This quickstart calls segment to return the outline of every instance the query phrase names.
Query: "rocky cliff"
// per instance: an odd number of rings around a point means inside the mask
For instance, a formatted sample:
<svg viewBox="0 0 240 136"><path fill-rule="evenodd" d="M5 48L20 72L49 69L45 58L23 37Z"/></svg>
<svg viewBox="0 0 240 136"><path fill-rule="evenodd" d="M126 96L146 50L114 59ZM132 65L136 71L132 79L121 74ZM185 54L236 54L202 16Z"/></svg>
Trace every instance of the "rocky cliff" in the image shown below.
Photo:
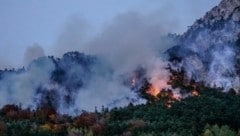
<svg viewBox="0 0 240 136"><path fill-rule="evenodd" d="M180 36L180 40L175 47L168 50L169 60L173 62L173 66L178 68L182 68L186 71L186 75L190 78L199 81L204 81L207 85L212 86L222 87L227 90L231 88L236 88L234 89L239 90L239 76L237 72L239 68L237 63L238 61L239 46L237 46L240 36L240 0L222 0L219 5L213 8L205 14L205 16L197 20L184 34Z"/></svg>

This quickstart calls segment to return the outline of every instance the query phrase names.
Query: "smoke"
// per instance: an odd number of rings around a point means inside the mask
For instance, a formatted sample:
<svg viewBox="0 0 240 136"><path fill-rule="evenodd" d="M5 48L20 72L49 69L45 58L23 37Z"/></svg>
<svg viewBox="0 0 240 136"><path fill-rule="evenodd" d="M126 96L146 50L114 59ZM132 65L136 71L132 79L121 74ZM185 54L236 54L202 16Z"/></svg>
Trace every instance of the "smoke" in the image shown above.
<svg viewBox="0 0 240 136"><path fill-rule="evenodd" d="M62 58L49 58L45 57L33 62L26 71L20 72L4 72L0 81L0 96L4 98L0 100L2 106L6 104L20 104L24 107L35 107L45 105L54 107L61 113L73 114L82 110L87 110L92 111L97 107L105 106L110 108L124 106L128 105L131 102L135 104L147 102L140 98L132 88L124 83L134 71L140 67L145 70L145 79L158 91L152 93L154 94L165 88L171 88L168 84L170 73L166 69L168 62L162 58L162 53L173 46L173 42L164 36L178 27L174 25L176 21L166 23L160 19L156 19L156 14L149 15L145 15L135 12L129 12L118 15L110 24L105 26L103 30L90 38L86 29L89 28L87 24L84 20L74 17L71 21L67 23L57 41L54 49L56 56L68 51L77 50L93 56L87 56L76 52L64 54ZM196 41L191 38L185 42L186 46L194 55L186 57L187 53L183 52L183 57L182 66L186 69L188 78L193 78L197 80L210 81L219 86L232 86L227 78L231 78L227 73L234 74L232 67L234 65L231 61L234 55L231 48L209 51L209 54L205 53L209 48L206 46L211 45L203 40L208 31L202 31ZM44 56L44 51L37 45L28 48L25 54L26 57L25 62L27 63L39 56ZM219 54L227 54L226 57L218 58ZM201 43L205 46L196 46ZM206 56L211 56L210 61ZM216 36L221 34L214 33ZM216 70L221 72L214 73ZM204 75L209 74L209 77Z"/></svg>
<svg viewBox="0 0 240 136"><path fill-rule="evenodd" d="M107 90L110 86L108 84L116 86L116 89L111 88L112 91L119 96L118 93L122 94L122 96L131 96L134 98L135 96L130 95L131 90L125 91L120 88L126 88L120 81L125 79L119 79L123 75L125 76L134 71L139 67L141 67L146 70L146 76L150 83L154 86L160 90L164 88L168 87L167 82L169 78L170 73L166 70L167 62L162 61L161 55L167 48L171 47L172 43L163 37L169 32L168 27L163 27L160 22L155 22L155 19L152 19L148 16L143 15L139 13L133 12L127 12L129 13L122 14L116 17L112 23L108 26L96 37L85 46L81 49L88 54L96 55L98 58L102 58L109 67L113 70L112 79L110 80L101 78L102 82L100 82L102 88ZM114 94L110 95L114 98ZM108 85L106 86L102 86L103 85Z"/></svg>
<svg viewBox="0 0 240 136"><path fill-rule="evenodd" d="M161 59L161 53L163 52L173 44L164 37L168 32L171 27L165 27L149 16L134 12L129 12L119 15L99 33L94 37L83 42L85 30L81 29L84 25L82 20L72 20L71 23L66 25L67 26L57 42L58 44L56 52L60 55L63 51L72 50L78 50L96 57L100 61L91 65L87 71L84 70L88 62L72 63L72 59L67 59L68 57L72 58L79 59L76 54L69 54L62 58L59 65L65 72L63 83L51 84L45 86L42 93L44 94L52 90L58 98L56 101L53 97L52 103L57 106L59 112L64 113L72 114L80 110L88 110L93 111L95 107L100 108L103 106L111 108L115 107L126 106L131 102L134 104L145 103L146 101L137 95L136 90L132 90L130 86L126 86L124 83L130 74L134 72L137 68L141 67L146 70L146 76L150 83L160 90L163 88L168 88L167 82L170 74L166 69L167 65L168 64ZM63 97L67 95L71 100L70 105L67 105ZM80 87L72 87L79 83L81 83Z"/></svg>
<svg viewBox="0 0 240 136"><path fill-rule="evenodd" d="M40 57L46 56L45 55L43 48L38 44L36 43L31 46L27 47L27 48L24 54L24 63L23 61L24 66L26 66L30 64L30 62L31 62L36 59Z"/></svg>
<svg viewBox="0 0 240 136"><path fill-rule="evenodd" d="M154 93L159 93L162 89L166 89L171 87L170 86L167 82L169 81L170 73L167 69L166 71L166 62L163 61L159 58L155 58L151 60L149 60L150 62L147 66L147 76L150 77L149 82L150 83L151 83L153 87L157 89L157 92Z"/></svg>
<svg viewBox="0 0 240 136"><path fill-rule="evenodd" d="M214 9L203 18L195 22L193 26L182 36L182 46L179 46L179 49L170 51L178 57L182 59L182 63L179 67L183 67L186 72L187 79L193 79L199 82L204 82L206 86L215 87L219 87L224 89L225 92L232 88L236 91L240 90L239 81L239 77L236 66L237 64L237 55L240 50L236 48L235 43L238 38L240 31L240 27L239 23L233 20L234 15L239 13L238 12L234 13L225 17L228 19L215 18L209 19L212 15L219 16L218 14L222 14L223 13L218 11L219 7Z"/></svg>
<svg viewBox="0 0 240 136"><path fill-rule="evenodd" d="M116 79L104 79L100 77L95 77L87 87L81 90L79 90L79 92L77 96L76 103L75 107L77 107L77 109L81 109L93 111L96 106L98 109L102 106L108 107L109 108L126 106L131 102L135 104L136 104L135 101L137 101L141 103L141 101L144 102L144 100L138 101L138 97L137 94L125 86L121 84L121 81Z"/></svg>
<svg viewBox="0 0 240 136"><path fill-rule="evenodd" d="M151 21L148 17L150 16L145 16L135 12L127 12L129 13L122 14L116 17L112 23L104 29L102 33L99 34L96 38L91 41L85 46L81 49L86 53L96 55L103 58L120 74L129 71L133 70L139 65L143 65L147 62L154 57L159 56L165 49L171 46L165 42L162 37L168 32L167 28L162 27L162 25L157 22Z"/></svg>
<svg viewBox="0 0 240 136"><path fill-rule="evenodd" d="M33 108L36 106L34 102L35 92L35 91L39 85L49 82L50 78L50 74L53 70L54 69L54 65L52 61L50 59L42 58L43 59L39 59L38 63L32 62L28 69L25 71L24 69L20 70L17 72L6 72L2 74L1 73L0 88L0 95L1 93L0 105L1 107L7 104L15 104L20 105L24 108L32 107Z"/></svg>
<svg viewBox="0 0 240 136"><path fill-rule="evenodd" d="M6 59L3 60L1 59L0 61L0 69L8 68L9 67L9 64L6 62ZM2 58L2 57L1 57Z"/></svg>
<svg viewBox="0 0 240 136"><path fill-rule="evenodd" d="M61 59L53 59L44 57L44 63L38 60L34 61L24 73L6 74L1 81L2 86L1 91L3 96L7 95L5 98L11 97L11 99L2 99L2 104L12 103L17 104L21 103L23 107L51 106L55 107L61 113L74 114L82 110L94 111L95 107L100 108L103 106L111 108L129 105L130 102L134 104L144 103L147 101L138 97L136 92L124 83L130 74L134 72L137 68L142 67L146 72L146 78L154 86L160 90L163 88L169 87L167 83L170 73L166 70L167 64L161 58L161 53L172 45L164 36L168 31L167 27L163 27L159 22L151 21L150 17L134 12L128 12L117 16L110 25L106 26L101 33L92 39L83 46L79 46L82 41L84 31L80 28L85 26L79 20L75 20L68 25L58 40L59 46L56 52L60 54L64 51L76 49L96 57L87 56L77 53L71 53L65 54ZM25 54L28 61L35 59L36 55L44 55L44 51L37 45L28 48ZM8 82L14 84L9 88ZM26 93L29 95L21 96ZM79 26L79 30L75 28Z"/></svg>
<svg viewBox="0 0 240 136"><path fill-rule="evenodd" d="M64 25L63 29L61 30L60 34L57 39L55 44L54 45L53 51L52 51L55 56L60 56L65 53L67 52L79 50L81 46L83 46L88 39L88 36L90 32L90 26L86 19L81 18L75 15L76 16L71 16L68 20Z"/></svg>
<svg viewBox="0 0 240 136"><path fill-rule="evenodd" d="M238 90L240 87L240 83L238 75L236 74L236 70L235 66L236 62L235 53L233 49L227 46L222 46L224 47L219 47L214 50L212 54L213 55L213 59L211 65L210 63L210 68L208 74L207 81L209 81L211 87L217 86L218 87L222 87L226 90L228 90L232 88L236 90Z"/></svg>

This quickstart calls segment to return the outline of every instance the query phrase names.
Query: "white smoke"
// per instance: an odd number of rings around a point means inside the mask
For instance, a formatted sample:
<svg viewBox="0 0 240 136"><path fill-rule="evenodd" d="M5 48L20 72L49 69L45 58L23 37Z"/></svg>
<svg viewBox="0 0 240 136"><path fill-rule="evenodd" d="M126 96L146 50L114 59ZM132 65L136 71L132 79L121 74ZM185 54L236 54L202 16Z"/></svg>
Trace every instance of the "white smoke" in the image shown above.
<svg viewBox="0 0 240 136"><path fill-rule="evenodd" d="M24 108L32 107L33 108L36 106L34 100L36 90L38 86L42 84L46 84L50 79L50 74L54 69L54 65L52 61L51 60L42 58L39 62L41 63L31 63L31 64L27 70L27 72L21 72L17 73L11 72L7 72L2 75L2 79L0 81L0 94L1 98L0 101L0 105L1 107L7 104L15 104L20 105Z"/></svg>
<svg viewBox="0 0 240 136"><path fill-rule="evenodd" d="M93 54L105 59L111 66L115 70L116 74L122 74L134 70L137 66L142 65L146 65L152 58L160 56L161 53L172 45L166 43L163 39L163 35L167 34L168 30L167 28L162 27L161 23L157 22L153 22L146 16L134 12L130 12L117 16L113 22L107 27L93 40L86 45L82 50L88 54Z"/></svg>
<svg viewBox="0 0 240 136"><path fill-rule="evenodd" d="M239 83L239 77L236 72L236 48L234 46L237 36L240 31L240 26L238 23L231 21L226 21L224 25L216 30L209 30L212 28L200 28L199 30L193 31L187 36L183 38L185 38L183 43L186 49L192 51L192 54L187 54L186 50L183 49L181 55L182 53L183 62L182 66L185 68L186 74L189 79L193 79L200 82L200 81L211 87L218 87L222 88L226 91L232 88L236 90L236 91L240 89ZM194 35L196 37L191 37ZM214 27L216 26L211 26Z"/></svg>
<svg viewBox="0 0 240 136"><path fill-rule="evenodd" d="M81 46L80 51L83 51L87 54L93 55L102 60L100 65L96 65L92 70L94 71L89 81L81 88L74 93L75 97L75 104L69 108L60 105L60 112L73 114L73 111L82 109L93 111L95 107L100 108L103 106L111 108L117 106L125 106L132 102L135 104L145 102L145 100L139 98L139 96L129 87L123 84L124 80L124 76L127 76L139 67L143 67L146 71L146 75L150 83L159 88L160 89L168 87L167 83L170 74L166 69L167 63L161 60L161 53L163 52L172 45L167 40L162 37L168 33L168 29L163 27L159 22L151 21L148 16L145 16L135 12L127 12L129 13L122 14L116 17L111 24L107 26L102 32L84 46ZM67 74L74 75L79 74L79 76L84 77L81 73L81 66L74 70L71 65L71 68L65 71L79 71L74 74L69 73ZM65 81L73 81L70 75Z"/></svg>
<svg viewBox="0 0 240 136"><path fill-rule="evenodd" d="M169 87L167 83L170 74L166 69L167 63L161 60L161 53L172 45L164 37L168 32L169 27L164 27L158 22L151 20L151 17L134 12L128 12L117 16L110 25L106 26L104 30L91 40L84 46L79 47L83 37L81 29L85 27L80 20L71 22L60 36L56 52L60 54L69 50L76 49L95 56L101 61L88 67L88 61L80 61L87 58L77 58L76 54L69 54L68 58L66 56L61 59L56 59L59 66L65 71L63 81L60 83L53 81L51 75L56 68L52 60L46 57L36 63L32 62L26 72L9 74L4 75L0 83L0 92L2 97L1 102L2 106L6 104L20 104L24 107L35 107L42 104L48 104L48 100L44 97L49 94L50 101L54 107L55 105L60 113L74 114L75 111L88 110L93 111L95 107L100 108L103 106L111 108L118 106L126 106L131 102L135 104L146 102L138 96L131 88L123 84L126 75L127 76L139 67L145 68L147 80L160 90L161 88ZM26 57L25 62L32 60L39 56L44 56L44 51L37 45L28 48L25 54ZM71 97L71 104L66 104L66 97ZM80 63L76 63L70 59L75 57ZM79 27L78 30L74 28Z"/></svg>
<svg viewBox="0 0 240 136"><path fill-rule="evenodd" d="M75 111L84 110L88 110L92 111L97 107L106 106L111 108L115 106L127 106L130 102L139 103L144 103L144 99L139 99L136 93L123 84L124 75L129 76L128 74L140 67L146 70L146 77L149 83L150 83L159 90L171 87L167 84L170 74L166 69L168 63L162 60L161 55L166 49L170 48L174 44L163 38L167 33L175 27L167 27L154 19L157 16L151 17L134 12L127 12L116 17L111 24L105 27L105 29L88 42L83 40L86 26L81 20L74 20L67 25L57 42L56 51L58 55L66 51L74 50L78 50L87 54L95 55L100 60L100 64L93 64L93 66L86 70L87 64L81 61L81 65L67 60L56 59L65 72L63 83L59 83L51 81L51 74L55 69L55 65L51 59L44 59L42 63L38 64L32 63L25 73L8 73L4 74L0 83L0 95L4 98L0 100L2 105L13 103L14 104L22 104L23 107L34 107L40 104L45 94L35 95L38 88L41 85L43 93L53 93L55 98L52 100L60 113L74 114ZM231 86L229 81L223 73L227 73L227 71L232 71L233 64L227 61L233 57L232 51L227 49L226 52L213 52L212 63L206 68L203 61L202 56L197 56L186 57L183 63L188 73L188 77L203 80L209 79L219 86ZM201 35L197 38L197 42L187 45L194 51L200 54L207 50L209 45L202 41L205 37ZM74 105L65 105L65 96L71 97ZM200 43L204 45L204 50L200 50L201 47L194 43ZM220 69L224 69L221 73L215 72L217 66ZM227 54L227 57L219 58L216 57L222 54ZM205 77L206 70L209 70L209 77ZM73 88L76 84L82 87ZM36 57L29 54L31 59ZM190 40L185 43L193 42ZM228 64L228 67L223 67ZM85 45L80 46L81 43ZM234 79L233 81L239 82ZM70 57L75 57L74 55Z"/></svg>
<svg viewBox="0 0 240 136"><path fill-rule="evenodd" d="M212 63L210 64L210 68L208 74L208 76L206 80L207 81L212 84L210 84L211 88L215 86L224 88L227 91L232 88L236 90L238 90L240 87L239 77L237 76L236 71L235 65L236 61L235 58L235 54L234 50L227 46L225 46L220 49L221 50L216 50L212 53L213 57Z"/></svg>
<svg viewBox="0 0 240 136"><path fill-rule="evenodd" d="M68 19L60 33L55 43L51 52L53 52L54 56L58 56L59 57L65 53L68 52L72 51L79 50L81 46L83 46L88 39L88 33L90 33L90 26L88 22L86 20L79 17L75 15L76 16L72 16Z"/></svg>

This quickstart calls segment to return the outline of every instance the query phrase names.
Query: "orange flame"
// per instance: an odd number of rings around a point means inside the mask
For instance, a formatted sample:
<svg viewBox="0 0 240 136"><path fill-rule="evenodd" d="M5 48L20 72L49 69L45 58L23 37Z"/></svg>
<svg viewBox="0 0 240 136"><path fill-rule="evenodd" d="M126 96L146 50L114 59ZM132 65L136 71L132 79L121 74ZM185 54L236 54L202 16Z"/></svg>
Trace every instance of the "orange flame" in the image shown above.
<svg viewBox="0 0 240 136"><path fill-rule="evenodd" d="M160 93L160 89L156 88L158 87L150 86L149 90L147 90L147 94L148 93L153 96L156 97L158 97L156 96Z"/></svg>
<svg viewBox="0 0 240 136"><path fill-rule="evenodd" d="M147 93L155 97L157 97L157 96L161 91L162 90L158 88L153 86L149 86L151 87L147 90ZM171 98L179 101L182 99L182 95L178 93L174 92L173 91L173 96L172 94Z"/></svg>
<svg viewBox="0 0 240 136"><path fill-rule="evenodd" d="M182 99L182 95L178 93L174 93L173 91L173 99L180 101Z"/></svg>
<svg viewBox="0 0 240 136"><path fill-rule="evenodd" d="M199 96L200 95L198 91L197 90L193 90L192 93L193 96Z"/></svg>

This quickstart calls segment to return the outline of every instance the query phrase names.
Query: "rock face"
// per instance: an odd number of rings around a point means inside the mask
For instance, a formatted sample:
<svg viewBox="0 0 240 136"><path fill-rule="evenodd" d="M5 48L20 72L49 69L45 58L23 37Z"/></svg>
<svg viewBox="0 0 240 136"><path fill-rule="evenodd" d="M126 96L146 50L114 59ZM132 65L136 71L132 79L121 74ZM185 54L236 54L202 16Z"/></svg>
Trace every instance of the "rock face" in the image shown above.
<svg viewBox="0 0 240 136"><path fill-rule="evenodd" d="M237 15L239 15L240 1L238 0L223 0L218 6L213 8L209 14L208 14L204 17L206 21L210 21L210 22L214 21L213 22L221 19L222 17L225 20L229 19L233 19L233 21L238 21L240 20L240 16Z"/></svg>
<svg viewBox="0 0 240 136"><path fill-rule="evenodd" d="M218 6L214 7L211 11L207 12L205 16L202 18L197 20L190 28L187 32L182 35L182 44L184 44L190 47L194 50L197 50L198 47L194 47L197 46L202 46L200 47L206 50L210 45L217 44L226 44L231 43L235 41L239 38L240 28L240 1L238 0L223 0Z"/></svg>
<svg viewBox="0 0 240 136"><path fill-rule="evenodd" d="M240 37L240 0L222 0L219 5L215 7L211 10L207 12L205 16L197 20L184 34L180 36L180 40L177 46L168 50L169 58L173 63L175 67L179 67L183 68L186 72L187 76L192 79L199 81L204 81L207 85L212 86L224 87L226 91L231 88L235 88L235 90L239 90L239 76L236 71L237 71L238 67L236 67L237 57L240 50L236 43ZM178 61L176 64L176 60Z"/></svg>

